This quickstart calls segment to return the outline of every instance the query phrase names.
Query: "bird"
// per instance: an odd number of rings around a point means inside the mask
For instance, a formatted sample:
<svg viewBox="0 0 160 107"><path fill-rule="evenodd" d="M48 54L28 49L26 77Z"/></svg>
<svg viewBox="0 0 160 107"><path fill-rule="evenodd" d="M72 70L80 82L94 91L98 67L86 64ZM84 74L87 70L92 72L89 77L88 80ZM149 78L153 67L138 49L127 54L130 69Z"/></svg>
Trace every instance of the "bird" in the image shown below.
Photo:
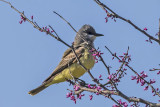
<svg viewBox="0 0 160 107"><path fill-rule="evenodd" d="M82 65L86 67L85 68L89 70L94 66L95 62L95 60L92 54L91 49L94 48L94 39L95 41L96 37L105 36L102 34L96 33L95 29L90 25L86 24L80 28L75 37L73 44L74 52L72 48L68 48L64 53L60 62L58 65L48 78L44 80L44 82L38 87L28 92L28 94L32 95L33 96L37 94L46 88L53 84L64 82L68 80L70 80L74 78L78 78L82 76L85 72L87 72L79 63L77 59L78 58ZM75 54L76 52L76 56Z"/></svg>

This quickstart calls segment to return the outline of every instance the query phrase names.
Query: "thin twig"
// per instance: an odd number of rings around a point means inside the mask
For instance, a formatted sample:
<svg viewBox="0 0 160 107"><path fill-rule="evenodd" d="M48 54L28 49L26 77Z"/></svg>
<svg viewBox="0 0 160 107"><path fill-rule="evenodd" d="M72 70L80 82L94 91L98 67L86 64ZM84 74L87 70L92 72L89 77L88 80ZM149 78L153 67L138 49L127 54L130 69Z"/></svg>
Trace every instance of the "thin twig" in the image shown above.
<svg viewBox="0 0 160 107"><path fill-rule="evenodd" d="M106 68L108 72L108 75L110 75L110 67L108 66L107 65L102 56L100 56L100 61L102 61L102 62Z"/></svg>
<svg viewBox="0 0 160 107"><path fill-rule="evenodd" d="M59 39L59 37L58 35L51 25L50 24L49 26L56 35Z"/></svg>
<svg viewBox="0 0 160 107"><path fill-rule="evenodd" d="M59 14L57 12L53 11L53 13L55 13L57 15L67 23L75 32L79 35L82 40L83 38L83 42L84 40L87 44L88 42L85 40L86 39L82 37L75 29L68 21Z"/></svg>
<svg viewBox="0 0 160 107"><path fill-rule="evenodd" d="M149 37L149 39L153 40L160 44L160 40L155 38L149 34L139 27L132 22L132 21L122 17L122 16L119 15L111 9L106 5L101 2L99 1L101 0L94 0L106 13L106 9L113 13L113 15L112 16L116 18L118 18L128 23L134 27L136 29L148 37Z"/></svg>
<svg viewBox="0 0 160 107"><path fill-rule="evenodd" d="M158 35L158 39L160 42L160 17L159 19L159 30ZM159 43L159 44L160 44L160 43Z"/></svg>

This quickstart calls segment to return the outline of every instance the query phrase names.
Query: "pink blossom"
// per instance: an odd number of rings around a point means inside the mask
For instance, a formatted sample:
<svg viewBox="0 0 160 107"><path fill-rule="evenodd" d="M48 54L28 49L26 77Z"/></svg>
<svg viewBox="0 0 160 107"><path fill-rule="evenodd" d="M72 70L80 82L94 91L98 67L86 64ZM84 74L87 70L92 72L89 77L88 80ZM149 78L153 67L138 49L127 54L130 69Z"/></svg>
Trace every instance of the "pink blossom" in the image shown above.
<svg viewBox="0 0 160 107"><path fill-rule="evenodd" d="M33 14L31 17L32 21L33 19Z"/></svg>
<svg viewBox="0 0 160 107"><path fill-rule="evenodd" d="M91 49L90 52L94 53L92 55L96 62L94 63L98 63L98 59L96 58L99 58L103 53L101 51L97 51L98 49L97 50L93 49Z"/></svg>
<svg viewBox="0 0 160 107"><path fill-rule="evenodd" d="M108 20L108 17L105 17L105 21L107 24Z"/></svg>
<svg viewBox="0 0 160 107"><path fill-rule="evenodd" d="M91 86L92 85L88 84L88 88L91 88Z"/></svg>
<svg viewBox="0 0 160 107"><path fill-rule="evenodd" d="M22 16L21 17L22 21L24 21L25 23L26 20L27 19Z"/></svg>
<svg viewBox="0 0 160 107"><path fill-rule="evenodd" d="M155 92L153 88L152 91L153 94Z"/></svg>
<svg viewBox="0 0 160 107"><path fill-rule="evenodd" d="M89 95L91 101L93 99L93 95Z"/></svg>
<svg viewBox="0 0 160 107"><path fill-rule="evenodd" d="M100 91L101 89L101 87L99 85L96 89L98 90L96 91Z"/></svg>
<svg viewBox="0 0 160 107"><path fill-rule="evenodd" d="M99 75L99 78L103 77L101 76L103 75Z"/></svg>
<svg viewBox="0 0 160 107"><path fill-rule="evenodd" d="M112 79L112 74L108 76L108 79Z"/></svg>
<svg viewBox="0 0 160 107"><path fill-rule="evenodd" d="M148 90L149 87L147 85L144 89L144 90Z"/></svg>
<svg viewBox="0 0 160 107"><path fill-rule="evenodd" d="M149 76L145 73L146 74L143 74L139 77L145 78Z"/></svg>
<svg viewBox="0 0 160 107"><path fill-rule="evenodd" d="M114 104L112 107L121 107L119 106Z"/></svg>
<svg viewBox="0 0 160 107"><path fill-rule="evenodd" d="M83 95L84 96L86 94L79 94L78 97L78 99L81 99Z"/></svg>
<svg viewBox="0 0 160 107"><path fill-rule="evenodd" d="M118 99L119 104L122 104L121 98L119 101Z"/></svg>
<svg viewBox="0 0 160 107"><path fill-rule="evenodd" d="M92 89L96 89L96 86L95 86L93 87L92 88Z"/></svg>
<svg viewBox="0 0 160 107"><path fill-rule="evenodd" d="M119 104L124 106L122 107L128 107L128 106L127 102L122 102L121 99L117 101L119 102ZM120 106L116 106L114 107L118 107Z"/></svg>
<svg viewBox="0 0 160 107"><path fill-rule="evenodd" d="M139 74L143 74L145 72L143 71Z"/></svg>
<svg viewBox="0 0 160 107"><path fill-rule="evenodd" d="M109 11L105 10L106 13L109 13L107 12Z"/></svg>
<svg viewBox="0 0 160 107"><path fill-rule="evenodd" d="M93 47L90 51L89 49L90 52L94 52L95 50Z"/></svg>
<svg viewBox="0 0 160 107"><path fill-rule="evenodd" d="M139 78L137 78L137 84L142 80Z"/></svg>
<svg viewBox="0 0 160 107"><path fill-rule="evenodd" d="M99 95L98 91L96 94L97 95Z"/></svg>
<svg viewBox="0 0 160 107"><path fill-rule="evenodd" d="M128 69L125 68L122 70L126 71Z"/></svg>
<svg viewBox="0 0 160 107"><path fill-rule="evenodd" d="M72 96L72 91L71 93L67 93L66 96L68 98Z"/></svg>
<svg viewBox="0 0 160 107"><path fill-rule="evenodd" d="M76 105L76 100L75 96L71 96L70 99L74 101Z"/></svg>
<svg viewBox="0 0 160 107"><path fill-rule="evenodd" d="M123 53L123 55L128 55L128 53Z"/></svg>
<svg viewBox="0 0 160 107"><path fill-rule="evenodd" d="M109 14L107 14L108 19L110 17L112 16Z"/></svg>
<svg viewBox="0 0 160 107"><path fill-rule="evenodd" d="M127 102L123 102L123 106L125 107L129 107L128 106Z"/></svg>
<svg viewBox="0 0 160 107"><path fill-rule="evenodd" d="M145 83L145 81L143 80L141 80L141 85L142 87Z"/></svg>
<svg viewBox="0 0 160 107"><path fill-rule="evenodd" d="M159 70L157 74L160 74L160 72Z"/></svg>
<svg viewBox="0 0 160 107"><path fill-rule="evenodd" d="M152 84L156 82L155 79L151 80L150 78L150 84Z"/></svg>
<svg viewBox="0 0 160 107"><path fill-rule="evenodd" d="M48 27L46 31L50 32L50 29Z"/></svg>
<svg viewBox="0 0 160 107"><path fill-rule="evenodd" d="M132 76L131 80L134 80L138 78L136 76Z"/></svg>
<svg viewBox="0 0 160 107"><path fill-rule="evenodd" d="M18 22L20 23L21 25L23 21L24 20L22 20Z"/></svg>
<svg viewBox="0 0 160 107"><path fill-rule="evenodd" d="M75 91L78 91L79 90L79 86L75 85L74 86Z"/></svg>
<svg viewBox="0 0 160 107"><path fill-rule="evenodd" d="M120 59L119 62L122 62Z"/></svg>
<svg viewBox="0 0 160 107"><path fill-rule="evenodd" d="M149 37L149 40L146 40L146 42L148 42L152 43L152 41Z"/></svg>
<svg viewBox="0 0 160 107"><path fill-rule="evenodd" d="M125 56L120 56L118 57L123 58Z"/></svg>
<svg viewBox="0 0 160 107"><path fill-rule="evenodd" d="M142 30L147 31L148 29L146 27Z"/></svg>

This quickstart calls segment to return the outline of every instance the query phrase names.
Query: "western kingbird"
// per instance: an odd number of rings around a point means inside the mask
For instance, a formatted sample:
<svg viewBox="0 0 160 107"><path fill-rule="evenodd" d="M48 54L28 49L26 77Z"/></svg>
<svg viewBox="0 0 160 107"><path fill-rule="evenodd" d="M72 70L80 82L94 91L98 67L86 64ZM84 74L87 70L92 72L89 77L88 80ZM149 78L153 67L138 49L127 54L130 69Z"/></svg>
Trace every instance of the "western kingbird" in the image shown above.
<svg viewBox="0 0 160 107"><path fill-rule="evenodd" d="M84 74L87 71L80 66L76 58L76 56L77 54L77 56L82 64L88 69L90 69L94 66L95 62L95 60L92 55L91 48L92 47L94 47L94 45L93 43L96 37L102 36L104 35L96 33L93 27L89 25L84 25L78 32L76 35L73 45L75 52L75 53L73 52L71 48L67 49L64 53L62 58L59 64L50 76L44 81L42 85L41 85L35 89L32 90L28 92L30 95L34 95L38 93L46 88L51 85L57 83L63 82L67 80L73 79L73 77L78 78ZM76 52L76 55L75 54Z"/></svg>

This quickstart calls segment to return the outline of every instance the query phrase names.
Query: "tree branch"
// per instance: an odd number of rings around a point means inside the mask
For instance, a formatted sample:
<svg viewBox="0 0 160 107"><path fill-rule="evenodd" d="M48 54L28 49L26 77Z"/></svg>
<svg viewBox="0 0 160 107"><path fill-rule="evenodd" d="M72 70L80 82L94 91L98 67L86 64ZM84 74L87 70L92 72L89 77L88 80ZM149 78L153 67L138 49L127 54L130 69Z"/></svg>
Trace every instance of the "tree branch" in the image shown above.
<svg viewBox="0 0 160 107"><path fill-rule="evenodd" d="M106 10L109 10L112 14L111 15L116 18L118 18L128 23L134 27L136 29L148 37L149 37L149 39L153 40L160 44L160 40L155 38L143 30L132 22L132 21L122 17L122 16L119 15L111 9L106 5L101 2L99 1L101 0L94 0L106 13ZM108 14L108 13L107 12L107 14ZM160 37L160 36L159 35L159 37Z"/></svg>
<svg viewBox="0 0 160 107"><path fill-rule="evenodd" d="M125 99L130 102L138 102L149 105L151 107L160 107L160 103L153 103L148 101L141 98L131 97L126 96L126 95L119 91L115 91L111 90L112 91L108 90L103 90L97 91L97 89L93 89L84 87L83 86L79 86L80 90L73 92L77 95L82 92L85 91L93 93L97 93L98 91L99 95L101 95L106 97L110 97L107 95L116 95L121 97Z"/></svg>

